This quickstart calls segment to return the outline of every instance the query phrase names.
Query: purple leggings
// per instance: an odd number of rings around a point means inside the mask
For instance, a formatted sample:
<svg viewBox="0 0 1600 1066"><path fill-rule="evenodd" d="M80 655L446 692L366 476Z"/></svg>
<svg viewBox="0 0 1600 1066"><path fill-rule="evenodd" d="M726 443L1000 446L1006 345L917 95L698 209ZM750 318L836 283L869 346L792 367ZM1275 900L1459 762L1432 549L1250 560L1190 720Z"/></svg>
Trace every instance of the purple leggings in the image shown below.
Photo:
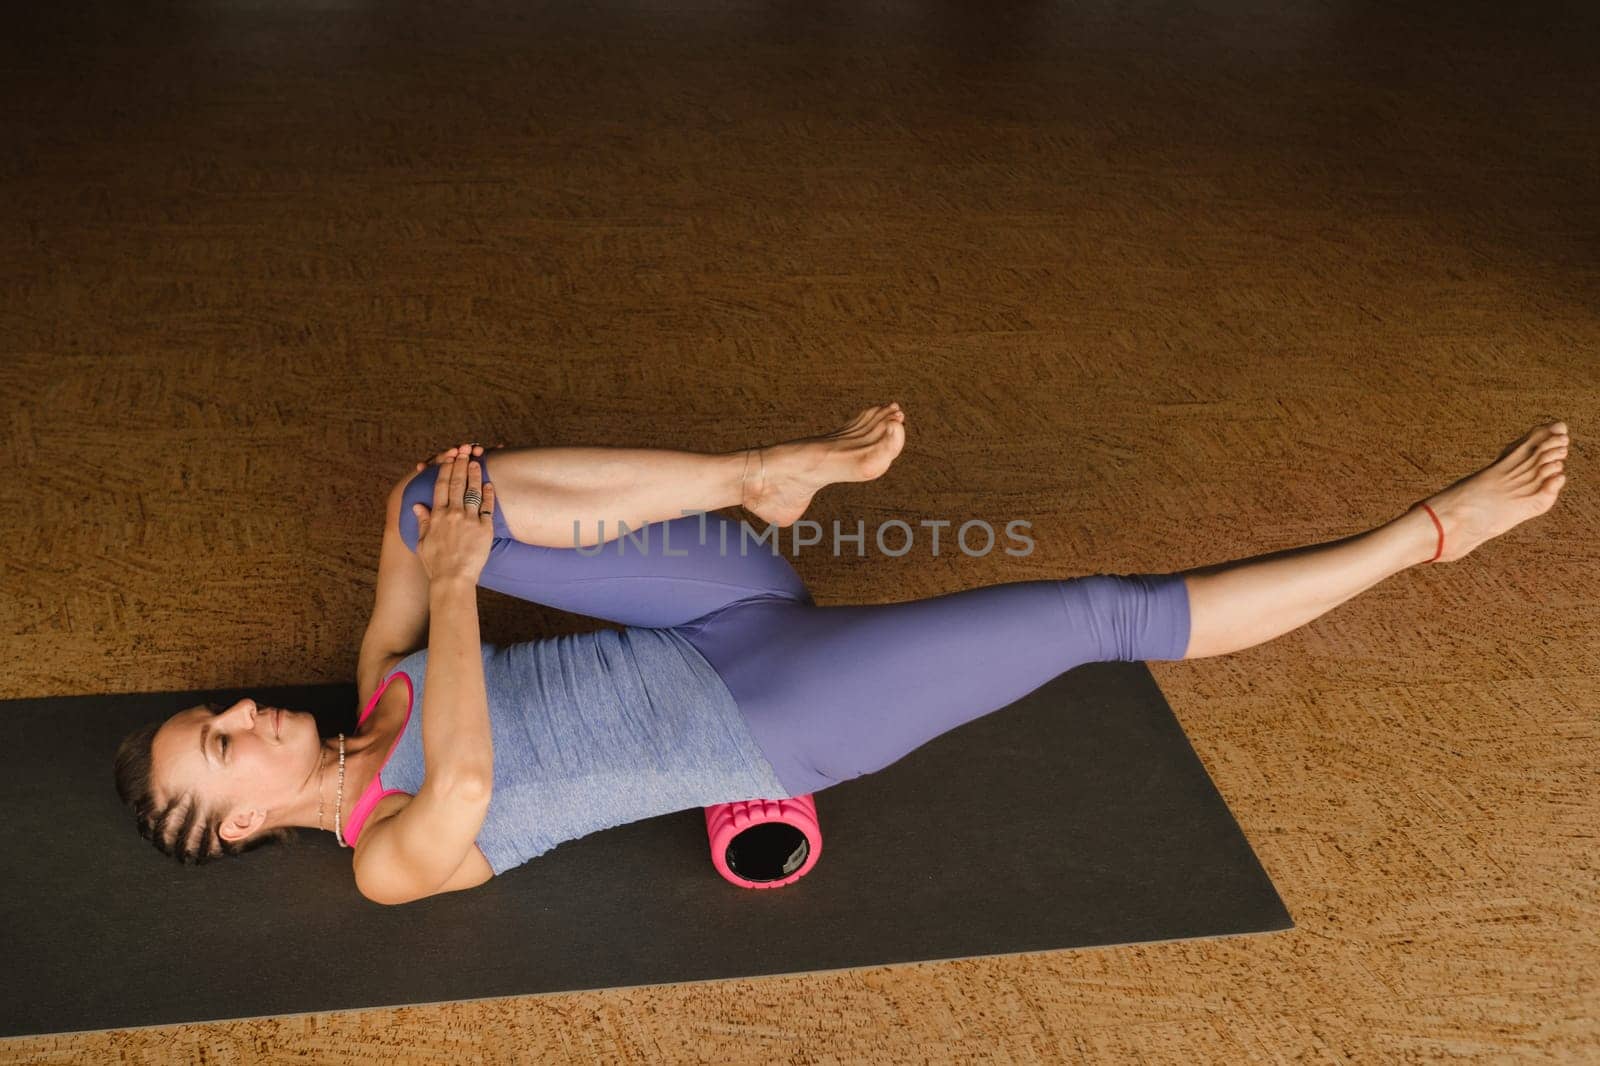
<svg viewBox="0 0 1600 1066"><path fill-rule="evenodd" d="M495 538L477 584L504 594L628 626L675 629L700 651L728 687L753 736L791 796L807 794L885 767L949 730L1006 706L1060 674L1088 661L1182 660L1190 637L1187 589L1180 574L1097 575L995 584L908 602L816 607L795 568L768 543L741 542L740 524L713 514L693 514L651 525L593 550L530 545L513 538L498 506L493 516ZM415 552L419 526L411 504L432 506L437 464L416 474L405 491L400 517L401 538Z"/></svg>

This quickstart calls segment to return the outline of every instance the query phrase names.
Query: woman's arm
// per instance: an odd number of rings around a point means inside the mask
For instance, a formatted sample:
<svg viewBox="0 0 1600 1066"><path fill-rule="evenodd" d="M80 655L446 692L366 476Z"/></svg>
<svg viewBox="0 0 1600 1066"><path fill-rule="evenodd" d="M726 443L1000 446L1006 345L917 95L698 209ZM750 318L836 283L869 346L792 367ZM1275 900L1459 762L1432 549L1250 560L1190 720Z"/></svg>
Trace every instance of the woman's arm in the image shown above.
<svg viewBox="0 0 1600 1066"><path fill-rule="evenodd" d="M491 801L493 786L493 752L477 610L475 574L455 566L442 566L436 553L428 567L429 650L423 703L422 742L427 773L414 798L395 814L369 825L358 842L354 865L358 887L364 896L384 904L398 904L481 883L493 874L473 848ZM450 543L450 525L443 534L446 554L460 546ZM445 522L464 521L458 517L446 517Z"/></svg>
<svg viewBox="0 0 1600 1066"><path fill-rule="evenodd" d="M415 554L408 549L399 532L399 520L405 486L411 480L409 476L400 481L389 493L379 563L375 605L361 645L357 676L358 690L364 698L376 690L385 666L394 656L408 654L420 648L429 624L430 588L426 570Z"/></svg>
<svg viewBox="0 0 1600 1066"><path fill-rule="evenodd" d="M430 591L431 618L424 697L422 742L427 770L426 784L434 783L436 777L449 789L473 795L490 792L493 778L493 754L481 644L475 582L466 578L446 577L432 583Z"/></svg>

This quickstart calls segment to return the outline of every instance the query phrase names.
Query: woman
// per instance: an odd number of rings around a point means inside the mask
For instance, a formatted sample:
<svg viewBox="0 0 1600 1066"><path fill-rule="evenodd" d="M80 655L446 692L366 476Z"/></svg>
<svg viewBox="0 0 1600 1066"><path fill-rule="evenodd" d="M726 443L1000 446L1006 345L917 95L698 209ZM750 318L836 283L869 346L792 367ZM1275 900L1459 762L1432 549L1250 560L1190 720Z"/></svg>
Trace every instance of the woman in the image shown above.
<svg viewBox="0 0 1600 1066"><path fill-rule="evenodd" d="M375 616L363 643L358 685L363 712L352 737L320 738L311 714L260 707L251 699L187 709L126 739L117 755L117 785L147 838L184 862L243 852L307 825L330 830L355 852L356 885L371 899L391 904L474 886L560 843L602 828L714 802L802 795L889 765L939 734L1008 704L1085 661L1194 659L1249 648L1302 625L1414 563L1451 561L1552 506L1563 484L1568 432L1561 421L1535 427L1488 465L1373 530L1334 542L1171 574L1109 575L1002 583L899 604L816 607L789 562L709 511L739 503L773 527L793 524L823 485L880 477L904 446L904 413L891 404L871 407L830 435L719 455L637 449L532 448L493 452L495 481L479 448L462 445L397 485L390 497ZM476 586L617 622L622 628L498 647L479 643Z"/></svg>

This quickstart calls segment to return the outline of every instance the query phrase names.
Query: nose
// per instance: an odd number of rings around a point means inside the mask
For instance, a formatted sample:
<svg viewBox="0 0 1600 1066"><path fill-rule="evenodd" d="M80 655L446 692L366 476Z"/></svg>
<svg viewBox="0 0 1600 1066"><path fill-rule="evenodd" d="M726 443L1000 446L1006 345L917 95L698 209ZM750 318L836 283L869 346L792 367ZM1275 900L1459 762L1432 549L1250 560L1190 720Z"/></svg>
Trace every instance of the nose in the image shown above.
<svg viewBox="0 0 1600 1066"><path fill-rule="evenodd" d="M246 716L253 724L256 719L270 714L269 710L250 698L244 698L237 702L232 709L244 711Z"/></svg>

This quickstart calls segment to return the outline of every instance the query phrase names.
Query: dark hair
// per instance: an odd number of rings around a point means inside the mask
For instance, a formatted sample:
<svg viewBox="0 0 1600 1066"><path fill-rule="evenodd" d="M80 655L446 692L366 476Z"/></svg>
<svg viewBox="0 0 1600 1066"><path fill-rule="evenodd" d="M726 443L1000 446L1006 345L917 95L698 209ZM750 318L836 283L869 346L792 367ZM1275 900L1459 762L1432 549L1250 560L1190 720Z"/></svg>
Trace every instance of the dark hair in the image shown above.
<svg viewBox="0 0 1600 1066"><path fill-rule="evenodd" d="M171 798L163 804L156 802L152 780L152 739L163 723L156 721L133 732L120 743L115 756L115 781L120 800L134 812L140 834L153 842L159 850L185 864L198 865L220 856L241 854L270 843L290 843L299 836L295 827L277 827L237 841L223 840L218 831L227 813L213 805L201 806L192 790ZM217 714L223 708L218 704L206 704Z"/></svg>

